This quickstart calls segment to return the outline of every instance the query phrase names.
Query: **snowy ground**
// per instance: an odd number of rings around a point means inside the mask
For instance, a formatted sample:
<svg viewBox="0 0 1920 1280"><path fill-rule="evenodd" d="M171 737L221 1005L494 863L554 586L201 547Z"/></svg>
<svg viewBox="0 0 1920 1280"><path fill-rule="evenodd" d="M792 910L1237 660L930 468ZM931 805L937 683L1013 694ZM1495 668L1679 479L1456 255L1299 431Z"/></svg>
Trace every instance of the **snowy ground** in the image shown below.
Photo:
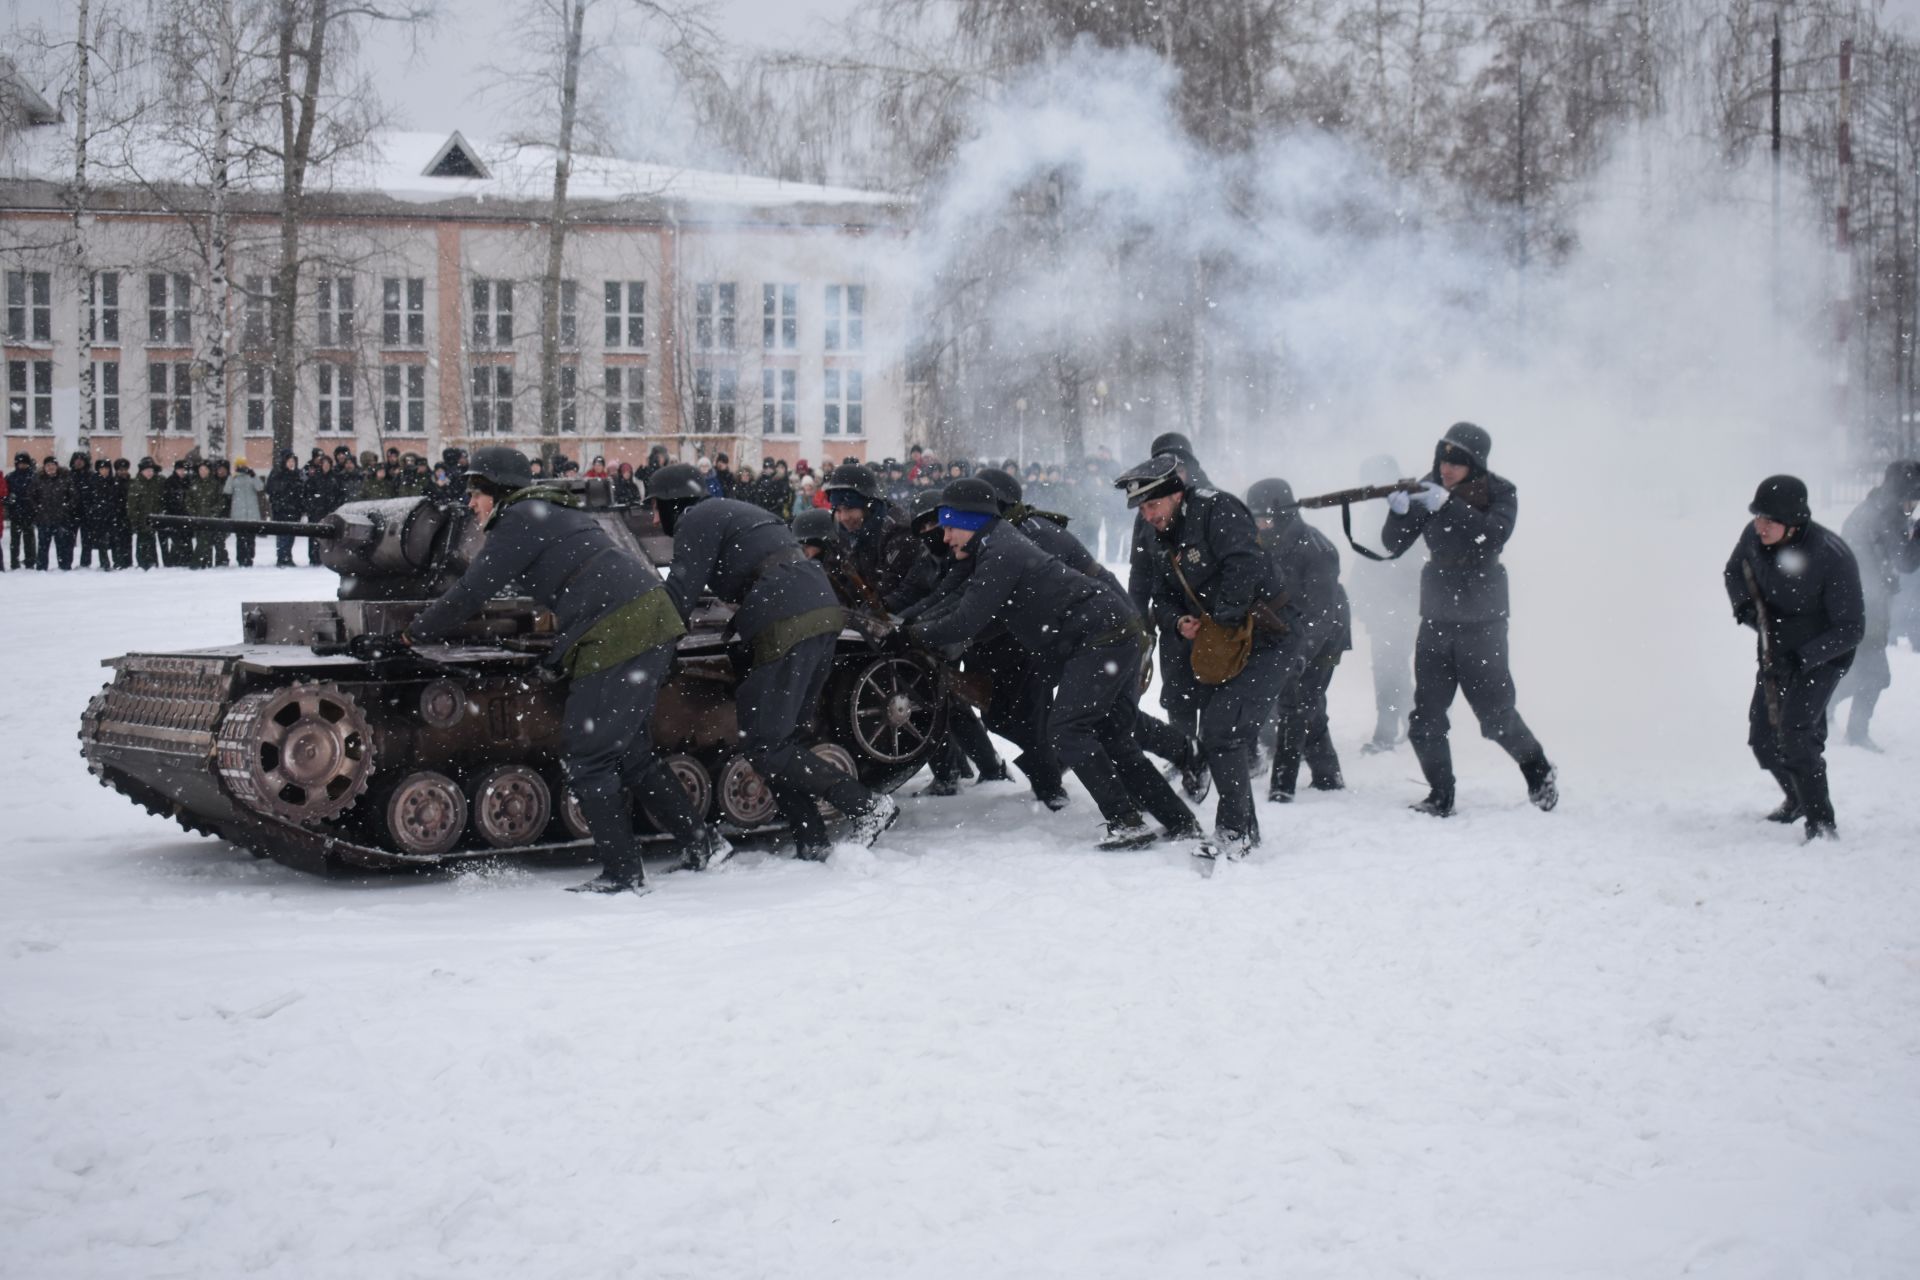
<svg viewBox="0 0 1920 1280"><path fill-rule="evenodd" d="M644 901L561 894L578 869L511 869L424 881L318 882L160 823L87 777L73 735L104 655L233 639L241 600L330 595L332 576L311 570L0 577L5 886L0 926L0 1275L27 1277L235 1276L1138 1277L1896 1277L1920 1274L1920 915L1912 782L1920 755L1920 658L1901 650L1878 726L1886 757L1834 751L1843 844L1812 849L1758 817L1777 798L1744 753L1747 645L1725 620L1714 559L1687 567L1665 604L1638 603L1616 644L1596 645L1573 600L1516 598L1521 705L1562 768L1566 800L1553 816L1526 807L1516 772L1470 730L1457 732L1464 814L1443 824L1404 811L1420 792L1409 757L1357 754L1372 712L1363 651L1335 682L1335 725L1352 790L1263 811L1264 854L1205 883L1169 854L1094 855L1091 806L1035 814L1012 784L914 804L880 848L816 866L755 857L708 877L672 876Z"/></svg>

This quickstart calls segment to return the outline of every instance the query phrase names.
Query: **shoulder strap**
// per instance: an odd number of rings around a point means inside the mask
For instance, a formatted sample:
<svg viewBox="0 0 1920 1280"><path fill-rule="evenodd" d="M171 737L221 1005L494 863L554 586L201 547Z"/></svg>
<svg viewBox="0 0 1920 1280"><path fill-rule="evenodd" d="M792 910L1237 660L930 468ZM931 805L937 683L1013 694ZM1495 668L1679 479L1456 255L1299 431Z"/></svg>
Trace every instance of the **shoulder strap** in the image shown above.
<svg viewBox="0 0 1920 1280"><path fill-rule="evenodd" d="M1343 531L1350 546L1358 554L1367 559L1378 562L1390 562L1399 558L1412 546L1412 541L1398 551L1390 554L1379 553L1361 545L1354 538L1351 523L1351 504L1343 501L1340 505Z"/></svg>
<svg viewBox="0 0 1920 1280"><path fill-rule="evenodd" d="M1210 617L1185 576L1179 564L1179 552L1177 548L1169 553L1170 565L1197 617Z"/></svg>

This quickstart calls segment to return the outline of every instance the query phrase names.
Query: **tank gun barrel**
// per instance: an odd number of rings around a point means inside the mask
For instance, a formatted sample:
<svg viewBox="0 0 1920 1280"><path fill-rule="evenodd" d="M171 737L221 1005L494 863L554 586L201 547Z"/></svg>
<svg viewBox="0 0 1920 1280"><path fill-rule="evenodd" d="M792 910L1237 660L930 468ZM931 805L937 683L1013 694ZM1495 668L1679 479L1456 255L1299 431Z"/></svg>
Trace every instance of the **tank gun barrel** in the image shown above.
<svg viewBox="0 0 1920 1280"><path fill-rule="evenodd" d="M310 523L264 520L245 520L217 517L169 515L154 515L150 520L157 526L212 532L301 537L330 541L343 536L343 528L336 522Z"/></svg>

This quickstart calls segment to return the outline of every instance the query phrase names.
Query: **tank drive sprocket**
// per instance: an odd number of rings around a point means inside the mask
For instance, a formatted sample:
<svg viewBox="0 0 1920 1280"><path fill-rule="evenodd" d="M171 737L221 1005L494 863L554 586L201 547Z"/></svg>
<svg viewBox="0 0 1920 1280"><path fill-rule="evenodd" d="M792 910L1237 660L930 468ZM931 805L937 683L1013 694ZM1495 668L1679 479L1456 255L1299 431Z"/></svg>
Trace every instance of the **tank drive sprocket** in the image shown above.
<svg viewBox="0 0 1920 1280"><path fill-rule="evenodd" d="M301 683L240 697L222 719L215 744L218 769L230 792L255 811L303 826L343 815L366 789L373 770L373 742L366 717L352 697L333 685Z"/></svg>

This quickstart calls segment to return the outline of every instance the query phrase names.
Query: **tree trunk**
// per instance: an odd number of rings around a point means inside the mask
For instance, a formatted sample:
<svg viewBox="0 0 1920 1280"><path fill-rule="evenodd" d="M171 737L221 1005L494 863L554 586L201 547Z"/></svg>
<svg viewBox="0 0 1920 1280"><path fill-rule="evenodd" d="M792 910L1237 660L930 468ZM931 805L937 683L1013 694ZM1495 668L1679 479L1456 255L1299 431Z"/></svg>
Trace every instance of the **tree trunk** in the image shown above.
<svg viewBox="0 0 1920 1280"><path fill-rule="evenodd" d="M89 200L88 151L91 46L89 28L90 0L78 0L75 101L75 167L71 198L72 241L71 246L81 318L78 339L78 415L76 443L80 448L89 448L96 403L96 392L92 332L93 317L93 282L87 245L87 229Z"/></svg>
<svg viewBox="0 0 1920 1280"><path fill-rule="evenodd" d="M292 447L299 355L295 340L300 271L300 238L305 174L312 143L330 13L328 0L311 0L306 46L297 45L299 19L296 0L278 0L278 83L282 146L282 182L280 220L280 259L275 273L276 293L270 312L273 335L273 430L276 455ZM301 84L295 87L296 62Z"/></svg>
<svg viewBox="0 0 1920 1280"><path fill-rule="evenodd" d="M560 311L569 183L576 110L578 73L587 0L574 0L568 29L562 78L560 126L556 148L552 203L549 220L547 265L542 283L541 376L541 432L544 437L559 434L560 396Z"/></svg>
<svg viewBox="0 0 1920 1280"><path fill-rule="evenodd" d="M229 453L227 433L228 403L227 386L231 345L230 285L228 271L230 161L238 64L237 41L232 0L215 0L218 6L215 16L216 54L220 62L214 98L210 185L208 195L206 270L203 294L200 373L208 455L217 459Z"/></svg>

